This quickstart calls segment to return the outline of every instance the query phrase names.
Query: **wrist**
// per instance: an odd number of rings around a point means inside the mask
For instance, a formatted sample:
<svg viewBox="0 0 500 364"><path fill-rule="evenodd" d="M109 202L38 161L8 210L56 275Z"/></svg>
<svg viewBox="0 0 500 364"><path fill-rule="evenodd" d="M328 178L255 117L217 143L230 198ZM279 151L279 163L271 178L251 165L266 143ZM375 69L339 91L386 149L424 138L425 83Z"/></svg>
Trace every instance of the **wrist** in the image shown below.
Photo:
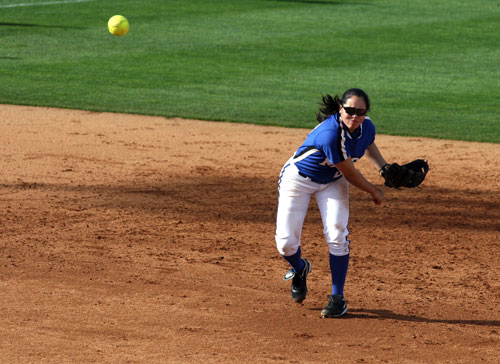
<svg viewBox="0 0 500 364"><path fill-rule="evenodd" d="M385 163L379 170L379 174L382 175L387 169L390 165L389 163Z"/></svg>

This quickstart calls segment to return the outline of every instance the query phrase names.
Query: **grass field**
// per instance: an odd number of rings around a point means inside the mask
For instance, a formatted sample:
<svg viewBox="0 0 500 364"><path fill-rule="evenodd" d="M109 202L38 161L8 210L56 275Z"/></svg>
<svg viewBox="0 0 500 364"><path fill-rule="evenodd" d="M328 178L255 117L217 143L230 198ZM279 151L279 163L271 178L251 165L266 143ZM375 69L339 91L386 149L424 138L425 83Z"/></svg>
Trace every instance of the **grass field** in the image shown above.
<svg viewBox="0 0 500 364"><path fill-rule="evenodd" d="M142 1L0 0L0 103L50 106L101 111L109 111L308 128L314 126L317 105L323 93L340 93L350 87L362 87L372 98L372 117L380 133L500 143L500 122L498 118L500 89L498 2L487 0L415 0L411 1L389 0L330 1L324 0L163 0ZM131 24L130 33L123 37L113 37L106 29L107 18L116 14L126 15Z"/></svg>

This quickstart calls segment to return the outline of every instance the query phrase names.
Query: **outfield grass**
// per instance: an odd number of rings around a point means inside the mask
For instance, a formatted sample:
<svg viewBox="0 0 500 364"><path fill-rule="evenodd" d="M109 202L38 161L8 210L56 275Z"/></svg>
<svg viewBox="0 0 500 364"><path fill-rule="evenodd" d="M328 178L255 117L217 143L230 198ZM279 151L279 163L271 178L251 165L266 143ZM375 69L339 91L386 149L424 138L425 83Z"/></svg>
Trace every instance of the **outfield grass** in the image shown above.
<svg viewBox="0 0 500 364"><path fill-rule="evenodd" d="M340 93L350 87L362 87L372 98L372 117L380 133L500 143L499 99L500 88L498 3L490 0L362 0L358 1L300 0L210 0L95 1L49 4L37 6L11 6L47 3L51 0L0 0L0 103L50 106L103 111L120 112L310 128L315 125L315 113L322 93ZM108 18L116 14L127 16L132 28L126 36L116 37L109 34L106 27Z"/></svg>

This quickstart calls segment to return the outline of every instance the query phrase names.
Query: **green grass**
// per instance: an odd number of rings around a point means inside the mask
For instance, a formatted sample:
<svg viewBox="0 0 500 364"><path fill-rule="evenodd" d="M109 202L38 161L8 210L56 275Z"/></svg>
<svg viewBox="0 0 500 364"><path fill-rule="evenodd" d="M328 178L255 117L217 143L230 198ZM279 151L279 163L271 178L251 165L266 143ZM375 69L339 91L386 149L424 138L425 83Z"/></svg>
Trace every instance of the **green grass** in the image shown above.
<svg viewBox="0 0 500 364"><path fill-rule="evenodd" d="M500 122L498 118L500 89L500 26L497 2L489 0L358 0L337 1L321 0L204 0L100 1L17 7L4 7L18 3L42 3L48 0L0 0L0 103L50 106L101 111L119 112L309 128L315 125L315 113L323 93L339 94L349 87L362 87L372 98L371 116L379 133L388 134L500 143ZM108 18L116 14L127 16L132 28L127 36L117 37L108 34L106 25Z"/></svg>

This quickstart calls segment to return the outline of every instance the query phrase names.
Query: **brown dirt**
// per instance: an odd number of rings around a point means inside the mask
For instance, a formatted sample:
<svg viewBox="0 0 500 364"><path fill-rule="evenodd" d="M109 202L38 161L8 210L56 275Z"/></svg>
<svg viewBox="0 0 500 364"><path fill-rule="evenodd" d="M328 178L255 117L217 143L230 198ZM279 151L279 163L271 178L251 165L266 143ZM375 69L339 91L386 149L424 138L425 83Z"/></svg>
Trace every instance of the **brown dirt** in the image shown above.
<svg viewBox="0 0 500 364"><path fill-rule="evenodd" d="M324 242L320 217L315 204L311 204L303 235L303 252L314 264L308 283L310 292L303 306L291 303L288 282L281 281L287 265L274 246L274 224L278 175L282 165L305 137L307 130L79 111L2 105L0 109L0 155L2 171L0 182L0 316L0 363L447 363L499 363L500 351L500 168L500 145L378 135L377 144L388 160L402 162L421 157L429 158L431 170L422 190L386 190L386 204L376 207L365 193L352 188L350 229L352 256L346 291L350 312L345 319L320 319L320 310L325 306L330 288L327 247ZM367 160L360 160L357 165L368 178L381 186L381 178Z"/></svg>

